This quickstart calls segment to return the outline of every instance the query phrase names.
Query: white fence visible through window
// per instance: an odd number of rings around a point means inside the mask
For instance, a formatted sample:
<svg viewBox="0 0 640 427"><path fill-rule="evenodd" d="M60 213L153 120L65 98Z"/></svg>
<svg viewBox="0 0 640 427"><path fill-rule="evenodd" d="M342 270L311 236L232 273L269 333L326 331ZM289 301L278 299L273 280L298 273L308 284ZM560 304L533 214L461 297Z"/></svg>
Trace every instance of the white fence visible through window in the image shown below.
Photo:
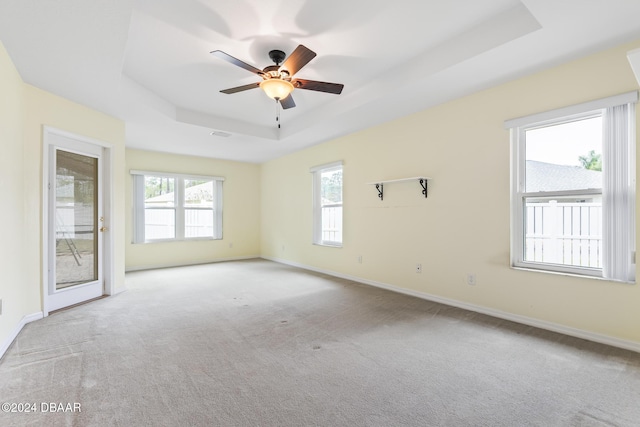
<svg viewBox="0 0 640 427"><path fill-rule="evenodd" d="M602 268L602 203L564 203L553 201L547 202L527 202L525 216L526 225L525 246L525 260L529 261L595 268Z"/></svg>
<svg viewBox="0 0 640 427"><path fill-rule="evenodd" d="M213 227L214 221L214 211L210 209L185 209L185 238L213 237L214 233Z"/></svg>
<svg viewBox="0 0 640 427"><path fill-rule="evenodd" d="M322 207L322 240L332 242L342 242L342 206L331 206L327 207Z"/></svg>
<svg viewBox="0 0 640 427"><path fill-rule="evenodd" d="M167 208L158 208L149 209L145 209L145 240L170 239L175 237L175 209ZM213 210L207 209L185 209L185 238L213 237L213 222L214 214Z"/></svg>

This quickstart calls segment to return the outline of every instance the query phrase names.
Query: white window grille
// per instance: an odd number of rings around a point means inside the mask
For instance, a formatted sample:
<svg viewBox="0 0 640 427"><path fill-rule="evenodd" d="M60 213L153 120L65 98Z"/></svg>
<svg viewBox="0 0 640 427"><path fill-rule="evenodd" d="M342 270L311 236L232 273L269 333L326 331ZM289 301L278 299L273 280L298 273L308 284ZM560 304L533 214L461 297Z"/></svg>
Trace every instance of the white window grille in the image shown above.
<svg viewBox="0 0 640 427"><path fill-rule="evenodd" d="M160 241L206 239L222 239L222 184L224 178L219 177L172 174L157 172L131 171L133 178L133 191L134 201L133 242L138 243Z"/></svg>
<svg viewBox="0 0 640 427"><path fill-rule="evenodd" d="M511 129L512 151L512 265L520 267L603 277L608 279L629 282L635 281L635 104L638 99L637 91L626 94L522 118L506 121L505 126Z"/></svg>
<svg viewBox="0 0 640 427"><path fill-rule="evenodd" d="M342 247L343 239L343 168L342 161L329 164L313 167L310 171L313 175L313 244Z"/></svg>

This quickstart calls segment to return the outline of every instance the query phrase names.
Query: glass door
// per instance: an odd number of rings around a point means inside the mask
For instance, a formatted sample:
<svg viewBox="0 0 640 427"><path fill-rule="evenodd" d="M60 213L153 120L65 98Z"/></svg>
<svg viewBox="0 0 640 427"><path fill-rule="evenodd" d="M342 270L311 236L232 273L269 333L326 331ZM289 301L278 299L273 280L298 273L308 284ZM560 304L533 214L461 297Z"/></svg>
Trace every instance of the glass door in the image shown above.
<svg viewBox="0 0 640 427"><path fill-rule="evenodd" d="M51 311L88 300L103 295L102 260L102 235L106 230L102 213L101 147L57 135L58 142L50 147L49 206L49 277L48 310Z"/></svg>

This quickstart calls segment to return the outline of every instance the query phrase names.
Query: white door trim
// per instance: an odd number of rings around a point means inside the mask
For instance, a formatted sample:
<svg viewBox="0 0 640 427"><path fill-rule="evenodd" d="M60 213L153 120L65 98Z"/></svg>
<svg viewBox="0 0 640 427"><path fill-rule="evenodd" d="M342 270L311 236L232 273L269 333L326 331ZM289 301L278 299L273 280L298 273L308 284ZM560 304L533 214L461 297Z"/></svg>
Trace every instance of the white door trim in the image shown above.
<svg viewBox="0 0 640 427"><path fill-rule="evenodd" d="M50 135L56 135L99 146L103 148L102 164L103 170L102 174L103 190L103 211L106 220L104 224L109 230L103 234L103 263L104 295L111 295L115 293L114 280L114 250L113 237L114 233L113 222L114 215L113 202L113 145L108 143L48 126L43 126L42 177L42 200L41 204L42 224L42 265L41 274L42 310L44 316L48 316L49 312L48 298L49 294L48 288L50 255L49 250L50 246L49 203L49 191L48 191L50 167L49 154L50 148L53 144Z"/></svg>

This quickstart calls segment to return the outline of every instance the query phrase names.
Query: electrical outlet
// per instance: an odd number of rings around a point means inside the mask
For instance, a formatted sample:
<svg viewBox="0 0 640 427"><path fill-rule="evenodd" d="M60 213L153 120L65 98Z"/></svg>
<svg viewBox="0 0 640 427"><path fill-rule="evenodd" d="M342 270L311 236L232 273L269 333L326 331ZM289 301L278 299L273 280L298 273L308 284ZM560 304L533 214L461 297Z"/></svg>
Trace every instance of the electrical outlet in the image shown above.
<svg viewBox="0 0 640 427"><path fill-rule="evenodd" d="M467 284L471 286L475 286L477 283L476 279L476 275L473 273L468 273L467 276Z"/></svg>
<svg viewBox="0 0 640 427"><path fill-rule="evenodd" d="M228 246L229 246L230 249L233 248L233 242L230 242Z"/></svg>
<svg viewBox="0 0 640 427"><path fill-rule="evenodd" d="M357 259L357 262L361 264L362 264L363 260L363 259L362 255L359 255Z"/></svg>
<svg viewBox="0 0 640 427"><path fill-rule="evenodd" d="M422 271L422 266L419 262L417 265L416 263L416 273L421 273Z"/></svg>

